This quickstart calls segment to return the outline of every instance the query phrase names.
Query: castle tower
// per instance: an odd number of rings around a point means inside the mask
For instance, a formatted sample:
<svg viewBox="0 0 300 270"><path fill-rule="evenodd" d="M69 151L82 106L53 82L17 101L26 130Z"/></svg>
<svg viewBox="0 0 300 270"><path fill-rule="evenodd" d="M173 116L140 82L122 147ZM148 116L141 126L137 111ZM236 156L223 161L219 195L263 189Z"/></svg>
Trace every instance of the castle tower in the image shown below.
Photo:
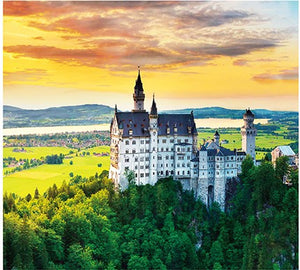
<svg viewBox="0 0 300 270"><path fill-rule="evenodd" d="M150 155L150 184L154 185L157 181L157 165L158 159L157 155L158 149L158 117L156 103L153 94L153 100L150 113L149 115L149 119L150 145L150 151L149 149Z"/></svg>
<svg viewBox="0 0 300 270"><path fill-rule="evenodd" d="M134 107L133 112L144 112L144 102L145 96L143 86L141 79L140 73L140 69L138 66L138 75L134 89L133 100L134 98Z"/></svg>
<svg viewBox="0 0 300 270"><path fill-rule="evenodd" d="M214 140L217 145L220 146L219 142L220 136L217 130L214 135Z"/></svg>
<svg viewBox="0 0 300 270"><path fill-rule="evenodd" d="M251 111L249 107L244 114L243 116L244 124L242 128L241 127L242 141L242 150L251 156L255 162L255 138L257 134L257 130L254 126L254 115Z"/></svg>

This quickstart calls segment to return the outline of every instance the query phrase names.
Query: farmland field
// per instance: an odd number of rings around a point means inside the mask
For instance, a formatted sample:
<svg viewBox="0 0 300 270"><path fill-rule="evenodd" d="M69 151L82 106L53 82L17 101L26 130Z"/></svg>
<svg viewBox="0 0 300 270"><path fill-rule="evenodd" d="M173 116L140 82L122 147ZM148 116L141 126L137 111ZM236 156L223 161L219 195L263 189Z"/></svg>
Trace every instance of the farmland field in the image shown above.
<svg viewBox="0 0 300 270"><path fill-rule="evenodd" d="M69 181L71 171L75 177L75 175L79 175L87 177L94 175L96 172L100 173L104 170L109 170L109 156L97 156L93 155L93 152L99 153L104 152L109 152L109 146L99 146L87 150L83 150L76 155L75 153L64 159L63 164L56 164L50 165L46 164L33 168L14 173L3 178L3 192L12 192L24 197L29 193L33 194L36 186L41 194L47 190L51 186L55 183L59 187L64 180ZM33 151L27 153L33 155L29 158L39 158L42 152L44 156L51 153L54 154L64 153L61 151L65 149L65 153L69 153L70 149L61 147L57 147L57 149L51 149L54 147L44 147L40 152L36 149L30 149ZM25 158L24 153L16 153L11 151L10 149L4 148L4 155L15 156L12 154L23 154L22 158ZM91 155L81 155L85 151L89 151ZM100 162L103 167L97 167ZM74 165L69 165L71 160Z"/></svg>

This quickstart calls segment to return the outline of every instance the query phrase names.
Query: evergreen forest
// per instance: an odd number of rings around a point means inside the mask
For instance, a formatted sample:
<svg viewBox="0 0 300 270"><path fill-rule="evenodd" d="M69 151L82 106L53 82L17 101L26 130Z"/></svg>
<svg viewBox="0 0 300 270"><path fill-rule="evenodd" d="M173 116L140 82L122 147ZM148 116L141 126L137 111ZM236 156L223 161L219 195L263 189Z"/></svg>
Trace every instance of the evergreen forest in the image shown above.
<svg viewBox="0 0 300 270"><path fill-rule="evenodd" d="M276 170L270 162L266 161L256 168L248 156L242 165L242 171L236 192L230 202L226 212L221 212L217 204L213 204L208 209L200 200L196 200L192 192L183 190L180 183L169 178L159 180L155 185L136 186L132 178L126 191L115 190L106 170L89 178L76 176L59 188L55 184L42 194L36 189L34 194L21 198L14 194L4 194L3 203L3 269L165 269L298 269L298 172L289 168L285 157L277 159ZM289 185L283 184L282 179L287 174L293 184Z"/></svg>

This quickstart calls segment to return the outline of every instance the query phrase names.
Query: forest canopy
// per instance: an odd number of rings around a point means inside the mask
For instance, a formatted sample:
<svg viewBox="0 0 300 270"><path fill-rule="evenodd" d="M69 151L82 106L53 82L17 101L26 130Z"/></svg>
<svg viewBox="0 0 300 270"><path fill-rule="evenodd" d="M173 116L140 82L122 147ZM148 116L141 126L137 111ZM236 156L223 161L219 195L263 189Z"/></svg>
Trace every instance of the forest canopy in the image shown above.
<svg viewBox="0 0 300 270"><path fill-rule="evenodd" d="M181 183L170 178L161 179L155 185L136 186L133 180L126 191L116 190L106 171L89 178L75 177L68 184L64 182L60 188L54 184L42 195L36 189L34 194L23 198L13 194L5 194L3 199L4 219L3 235L4 269L171 269L297 269L298 262L298 171L290 171L284 159L280 159L276 165L276 169L267 161L256 168L248 157L243 164L243 171L235 194L226 213L222 212L217 204L213 204L209 209L189 191L182 190ZM282 177L287 174L291 179L293 185L289 186L282 183Z"/></svg>

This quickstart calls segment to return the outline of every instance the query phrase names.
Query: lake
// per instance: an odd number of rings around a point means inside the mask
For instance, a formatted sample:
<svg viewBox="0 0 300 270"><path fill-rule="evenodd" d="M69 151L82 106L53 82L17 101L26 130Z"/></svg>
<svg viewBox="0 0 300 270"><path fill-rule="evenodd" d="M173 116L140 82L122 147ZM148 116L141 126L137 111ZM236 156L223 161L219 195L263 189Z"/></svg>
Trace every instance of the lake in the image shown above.
<svg viewBox="0 0 300 270"><path fill-rule="evenodd" d="M99 131L108 131L110 127L110 124L101 124L97 125L73 126L64 126L42 127L37 127L15 128L2 129L4 136L19 135L38 134L36 135L49 134L69 132L76 132ZM226 119L214 118L209 118L205 119L195 119L196 127L213 128L226 128L230 127L235 128L240 127L244 124L242 119L230 119L224 118ZM259 123L264 124L268 123L268 119L255 119L255 124Z"/></svg>

